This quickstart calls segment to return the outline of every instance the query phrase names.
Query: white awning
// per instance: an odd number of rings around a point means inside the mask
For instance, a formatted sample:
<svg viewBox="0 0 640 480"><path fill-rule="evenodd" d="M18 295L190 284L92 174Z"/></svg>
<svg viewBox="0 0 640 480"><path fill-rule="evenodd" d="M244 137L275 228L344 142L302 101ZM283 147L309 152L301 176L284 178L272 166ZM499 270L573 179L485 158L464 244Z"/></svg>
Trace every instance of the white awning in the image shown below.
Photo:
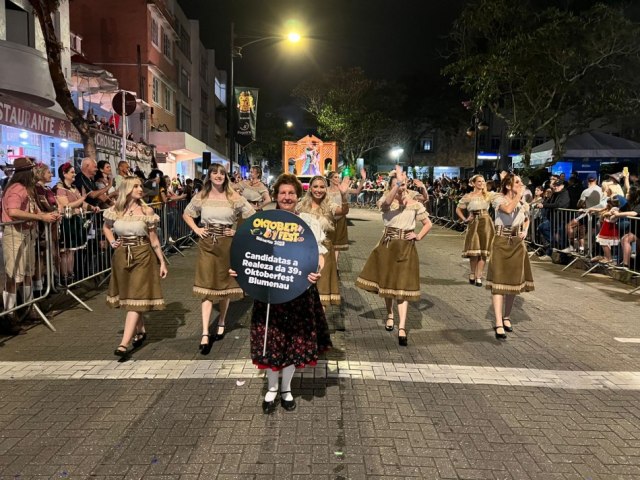
<svg viewBox="0 0 640 480"><path fill-rule="evenodd" d="M229 160L223 155L211 147L192 136L184 132L149 132L149 139L150 143L156 146L156 151L162 153L171 154L178 161L186 161L196 159L202 157L203 152L211 152L211 162L225 163Z"/></svg>

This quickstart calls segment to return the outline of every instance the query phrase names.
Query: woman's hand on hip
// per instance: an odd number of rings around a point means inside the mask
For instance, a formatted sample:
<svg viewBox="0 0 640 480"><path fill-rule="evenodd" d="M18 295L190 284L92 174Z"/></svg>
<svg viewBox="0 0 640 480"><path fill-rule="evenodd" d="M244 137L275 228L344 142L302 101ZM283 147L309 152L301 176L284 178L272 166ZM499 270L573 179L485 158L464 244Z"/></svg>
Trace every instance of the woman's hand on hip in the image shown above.
<svg viewBox="0 0 640 480"><path fill-rule="evenodd" d="M405 240L410 241L414 240L419 241L415 232L410 232L405 236Z"/></svg>
<svg viewBox="0 0 640 480"><path fill-rule="evenodd" d="M224 235L227 236L233 237L235 234L235 230L231 228L225 228L224 231Z"/></svg>
<svg viewBox="0 0 640 480"><path fill-rule="evenodd" d="M199 236L197 237L204 238L205 238L209 236L207 229L200 227L198 227L196 226L193 231Z"/></svg>

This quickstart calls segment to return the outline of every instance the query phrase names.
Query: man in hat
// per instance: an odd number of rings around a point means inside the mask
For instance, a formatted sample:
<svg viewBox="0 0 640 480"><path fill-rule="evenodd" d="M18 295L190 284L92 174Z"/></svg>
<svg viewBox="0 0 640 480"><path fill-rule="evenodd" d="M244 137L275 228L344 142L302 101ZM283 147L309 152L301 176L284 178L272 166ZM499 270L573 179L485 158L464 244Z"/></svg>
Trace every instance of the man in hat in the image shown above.
<svg viewBox="0 0 640 480"><path fill-rule="evenodd" d="M5 312L15 308L17 303L17 285L22 283L23 293L22 297L25 305L33 300L32 281L36 263L35 250L35 244L37 236L37 221L52 223L56 222L59 217L58 212L41 212L38 208L35 201L35 181L32 170L35 165L29 158L19 157L14 160L13 167L13 173L2 198L2 210L1 221L4 223L20 221L21 223L5 225L2 238L3 254L6 275L5 288L3 292L3 303ZM13 335L19 333L21 329L14 314L10 313L0 318L0 330L4 333Z"/></svg>

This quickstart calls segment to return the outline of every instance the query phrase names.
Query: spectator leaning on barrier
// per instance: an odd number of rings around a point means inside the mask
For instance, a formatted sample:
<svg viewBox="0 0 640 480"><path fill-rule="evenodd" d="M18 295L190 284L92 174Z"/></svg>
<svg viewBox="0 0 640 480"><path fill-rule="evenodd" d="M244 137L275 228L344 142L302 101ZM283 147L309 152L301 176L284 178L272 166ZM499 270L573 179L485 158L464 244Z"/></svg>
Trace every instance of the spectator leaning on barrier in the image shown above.
<svg viewBox="0 0 640 480"><path fill-rule="evenodd" d="M35 181L35 200L38 207L42 212L55 212L59 211L57 199L55 194L49 185L52 179L52 173L49 167L45 164L41 162L36 164L33 170ZM46 238L44 225L40 222L38 240L39 244L39 258L37 258L36 269L33 282L34 296L39 297L44 287L43 279L46 272L46 264L45 260L46 246ZM56 245L58 240L58 228L51 228L50 245Z"/></svg>
<svg viewBox="0 0 640 480"><path fill-rule="evenodd" d="M2 241L4 263L6 276L3 301L5 311L14 308L17 303L17 285L22 283L23 303L31 302L32 298L32 278L35 267L35 261L36 221L52 223L58 220L59 216L58 212L41 212L38 208L35 201L35 182L33 174L34 165L30 158L20 157L15 159L13 165L14 173L9 181L2 199L2 222L26 221L22 224L4 225ZM20 328L14 315L10 314L0 318L4 319L3 330L11 334L19 333Z"/></svg>
<svg viewBox="0 0 640 480"><path fill-rule="evenodd" d="M100 189L95 182L95 178L98 168L96 161L87 157L82 160L81 167L81 172L76 175L74 183L80 193L87 196L86 201L89 204L93 206L100 206L100 202L108 202L107 192L112 186L108 185Z"/></svg>
<svg viewBox="0 0 640 480"><path fill-rule="evenodd" d="M584 214L575 219L571 220L567 226L567 235L570 245L565 250L568 252L575 251L576 246L571 243L575 237L576 228L580 228L577 233L578 245L578 252L583 255L584 251L585 236L587 232L587 227L589 223L589 218L591 218L591 229L595 229L596 217ZM583 209L590 209L596 207L601 204L604 196L602 190L597 184L597 179L593 174L587 178L588 187L581 192L575 208Z"/></svg>
<svg viewBox="0 0 640 480"><path fill-rule="evenodd" d="M632 242L636 244L636 250L638 245L638 240L640 237L640 221L636 220L631 220L626 234L621 238L622 254L622 268L630 268ZM630 217L636 217L640 216L640 191L637 186L631 185L629 189L629 196L627 204L619 211L612 213L612 219Z"/></svg>

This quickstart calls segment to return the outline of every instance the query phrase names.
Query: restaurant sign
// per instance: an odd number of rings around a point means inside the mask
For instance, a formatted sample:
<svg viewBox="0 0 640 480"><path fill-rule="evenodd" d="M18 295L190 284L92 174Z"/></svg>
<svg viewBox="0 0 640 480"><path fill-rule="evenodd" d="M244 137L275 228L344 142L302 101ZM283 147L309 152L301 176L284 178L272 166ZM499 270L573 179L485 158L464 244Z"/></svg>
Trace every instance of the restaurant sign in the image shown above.
<svg viewBox="0 0 640 480"><path fill-rule="evenodd" d="M9 103L0 101L0 124L2 124L58 138L66 139L82 144L80 136L76 129L68 120L53 116L49 114L28 106Z"/></svg>

